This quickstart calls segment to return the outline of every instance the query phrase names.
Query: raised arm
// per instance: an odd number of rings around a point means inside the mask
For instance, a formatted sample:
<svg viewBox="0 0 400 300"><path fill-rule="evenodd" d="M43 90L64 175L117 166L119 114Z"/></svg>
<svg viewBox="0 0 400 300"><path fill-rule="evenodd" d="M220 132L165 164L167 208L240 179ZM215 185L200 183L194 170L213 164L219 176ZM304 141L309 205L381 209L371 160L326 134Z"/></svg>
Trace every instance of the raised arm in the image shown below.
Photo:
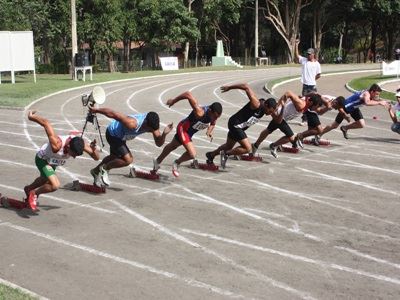
<svg viewBox="0 0 400 300"><path fill-rule="evenodd" d="M90 112L95 113L99 113L116 120L122 123L125 127L129 129L133 129L137 128L137 120L126 115L112 110L113 109L107 108L101 108L89 107Z"/></svg>
<svg viewBox="0 0 400 300"><path fill-rule="evenodd" d="M62 146L62 142L60 138L56 135L52 126L48 120L36 114L36 111L29 111L28 114L28 119L40 125L44 128L46 133L48 137L49 142L51 146L52 150L53 153L57 153L61 148Z"/></svg>
<svg viewBox="0 0 400 300"><path fill-rule="evenodd" d="M241 84L237 84L224 86L221 87L221 90L223 93L233 89L239 89L245 91L249 100L251 104L250 104L252 109L256 109L259 108L260 104L260 102L259 100L248 84L242 83Z"/></svg>
<svg viewBox="0 0 400 300"><path fill-rule="evenodd" d="M193 110L197 118L199 118L203 116L204 114L204 110L199 106L197 101L196 99L190 91L187 91L173 98L167 100L166 104L170 107L176 103L177 102L181 100L187 99Z"/></svg>

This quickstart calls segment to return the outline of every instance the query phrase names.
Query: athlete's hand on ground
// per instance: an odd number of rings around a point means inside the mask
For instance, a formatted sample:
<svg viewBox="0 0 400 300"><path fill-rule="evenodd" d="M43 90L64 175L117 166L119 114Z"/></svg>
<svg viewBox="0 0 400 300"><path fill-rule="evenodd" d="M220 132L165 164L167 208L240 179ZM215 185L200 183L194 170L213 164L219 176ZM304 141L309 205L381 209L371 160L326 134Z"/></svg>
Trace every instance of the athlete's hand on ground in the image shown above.
<svg viewBox="0 0 400 300"><path fill-rule="evenodd" d="M221 86L221 88L220 88L222 93L229 91L229 87L227 86Z"/></svg>
<svg viewBox="0 0 400 300"><path fill-rule="evenodd" d="M213 140L213 135L211 134L207 134L208 138L209 137L211 143Z"/></svg>
<svg viewBox="0 0 400 300"><path fill-rule="evenodd" d="M168 134L173 128L173 123L171 123L167 125L164 129L164 134Z"/></svg>
<svg viewBox="0 0 400 300"><path fill-rule="evenodd" d="M96 148L97 142L95 138L90 144L90 146L94 151Z"/></svg>
<svg viewBox="0 0 400 300"><path fill-rule="evenodd" d="M172 100L175 100L171 98L172 99L168 99L166 102L166 103L170 108L173 104L174 106L174 101Z"/></svg>

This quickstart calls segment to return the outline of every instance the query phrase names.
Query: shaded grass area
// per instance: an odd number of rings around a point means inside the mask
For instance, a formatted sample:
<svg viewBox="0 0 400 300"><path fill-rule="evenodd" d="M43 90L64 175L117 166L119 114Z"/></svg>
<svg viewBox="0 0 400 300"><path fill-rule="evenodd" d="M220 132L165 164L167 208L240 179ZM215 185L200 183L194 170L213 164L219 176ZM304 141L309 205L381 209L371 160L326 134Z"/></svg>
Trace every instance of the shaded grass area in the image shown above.
<svg viewBox="0 0 400 300"><path fill-rule="evenodd" d="M371 75L373 76L362 77L354 79L347 84L352 88L356 90L360 90L367 89L374 83L378 83L384 81L393 79L397 78L395 76L391 76ZM381 93L381 98L389 100L394 101L395 98L394 93L383 91Z"/></svg>
<svg viewBox="0 0 400 300"><path fill-rule="evenodd" d="M115 80L119 80L160 75L175 74L191 72L220 71L233 70L238 70L234 67L203 67L201 68L182 69L177 71L142 71L127 73L93 73L93 81L88 80L90 74L86 73L86 82L81 81L74 81L69 74L64 75L56 74L37 74L37 84L34 83L33 74L24 74L16 75L15 80L16 84L11 84L11 77L2 73L0 88L0 106L11 107L23 107L37 99L52 93L66 89ZM251 69L251 67L247 67L246 69Z"/></svg>
<svg viewBox="0 0 400 300"><path fill-rule="evenodd" d="M0 299L15 300L33 300L38 298L34 297L33 297L22 292L21 290L12 288L2 284L0 284Z"/></svg>

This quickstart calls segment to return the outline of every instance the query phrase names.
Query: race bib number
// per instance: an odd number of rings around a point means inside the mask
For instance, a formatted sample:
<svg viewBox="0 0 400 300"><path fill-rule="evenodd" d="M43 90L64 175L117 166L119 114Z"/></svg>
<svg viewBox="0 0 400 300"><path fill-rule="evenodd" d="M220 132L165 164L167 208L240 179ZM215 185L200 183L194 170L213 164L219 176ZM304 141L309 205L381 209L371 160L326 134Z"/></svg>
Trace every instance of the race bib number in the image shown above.
<svg viewBox="0 0 400 300"><path fill-rule="evenodd" d="M193 125L192 128L199 131L208 128L208 123L203 123L199 121Z"/></svg>
<svg viewBox="0 0 400 300"><path fill-rule="evenodd" d="M55 166L62 166L64 165L66 161L65 159L60 159L52 158L49 160L49 164Z"/></svg>
<svg viewBox="0 0 400 300"><path fill-rule="evenodd" d="M259 119L253 116L254 117L249 118L247 121L242 123L235 126L237 128L246 128L251 126L259 122Z"/></svg>

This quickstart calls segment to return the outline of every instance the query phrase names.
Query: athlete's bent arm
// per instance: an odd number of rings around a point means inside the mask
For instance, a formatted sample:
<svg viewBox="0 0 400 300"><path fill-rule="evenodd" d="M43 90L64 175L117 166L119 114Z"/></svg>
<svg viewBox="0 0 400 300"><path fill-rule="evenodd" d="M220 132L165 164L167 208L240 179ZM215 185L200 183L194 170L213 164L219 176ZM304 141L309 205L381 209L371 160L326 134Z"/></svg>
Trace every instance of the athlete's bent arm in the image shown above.
<svg viewBox="0 0 400 300"><path fill-rule="evenodd" d="M62 143L58 136L55 133L53 128L48 120L44 118L37 115L36 116L36 111L29 111L28 114L28 118L29 120L39 124L40 125L44 128L48 137L52 150L53 153L57 153L61 148L62 147Z"/></svg>
<svg viewBox="0 0 400 300"><path fill-rule="evenodd" d="M137 120L126 115L112 110L113 109L107 108L101 108L89 107L90 112L95 113L99 113L116 120L122 123L125 127L129 129L133 129L137 128Z"/></svg>
<svg viewBox="0 0 400 300"><path fill-rule="evenodd" d="M176 103L177 102L181 100L187 99L193 110L195 112L196 118L201 118L204 114L204 110L198 105L198 101L196 99L190 91L187 91L183 93L174 98L168 99L166 103L169 107L170 107Z"/></svg>
<svg viewBox="0 0 400 300"><path fill-rule="evenodd" d="M245 91L249 99L251 104L250 104L252 109L256 109L260 106L260 102L248 84L243 83L241 84L237 84L226 86L222 86L221 89L222 92L226 92L232 89L240 89Z"/></svg>
<svg viewBox="0 0 400 300"><path fill-rule="evenodd" d="M100 158L99 153L96 148L96 139L95 139L89 144L85 142L83 151L90 155L94 160L98 161Z"/></svg>

